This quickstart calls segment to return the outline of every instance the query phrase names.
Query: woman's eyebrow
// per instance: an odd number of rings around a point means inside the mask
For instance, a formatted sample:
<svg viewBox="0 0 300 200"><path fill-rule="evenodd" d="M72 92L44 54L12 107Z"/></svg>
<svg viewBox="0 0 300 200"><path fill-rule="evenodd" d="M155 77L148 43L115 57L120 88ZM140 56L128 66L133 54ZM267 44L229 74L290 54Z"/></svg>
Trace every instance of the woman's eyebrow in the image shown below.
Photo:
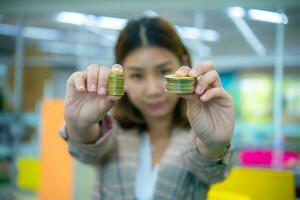
<svg viewBox="0 0 300 200"><path fill-rule="evenodd" d="M140 71L145 70L141 67L133 66L128 66L127 65L126 70L136 71Z"/></svg>
<svg viewBox="0 0 300 200"><path fill-rule="evenodd" d="M155 68L161 68L165 66L170 64L171 62L172 61L168 60L166 61L165 61L156 65L156 66L153 67ZM143 67L135 66L127 66L126 68L129 70L133 70L140 71L145 69Z"/></svg>
<svg viewBox="0 0 300 200"><path fill-rule="evenodd" d="M170 60L166 60L168 61L165 61L153 67L157 68L161 68L168 65L172 63Z"/></svg>

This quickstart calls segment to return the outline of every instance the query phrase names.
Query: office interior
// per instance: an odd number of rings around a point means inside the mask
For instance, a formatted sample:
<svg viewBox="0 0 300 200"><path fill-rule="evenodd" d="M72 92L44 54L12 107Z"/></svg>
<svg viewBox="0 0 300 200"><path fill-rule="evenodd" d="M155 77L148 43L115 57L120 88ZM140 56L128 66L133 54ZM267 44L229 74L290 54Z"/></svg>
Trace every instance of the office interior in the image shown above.
<svg viewBox="0 0 300 200"><path fill-rule="evenodd" d="M57 132L63 124L63 103L66 81L74 71L85 69L88 64L93 63L110 66L114 63L114 47L119 33L129 20L140 15L161 16L175 25L176 30L191 54L193 65L205 60L212 60L221 76L223 86L233 97L236 115L236 121L232 143L234 151L234 168L227 181L213 186L208 199L300 199L300 2L296 0L261 1L257 0L233 1L195 1L191 0L153 1L120 0L110 1L82 1L77 0L45 1L27 0L29 1L0 1L0 199L19 199L23 200L44 199L88 199L91 191L95 174L92 168L72 159L67 153L66 146L59 138ZM57 174L52 174L53 170L62 170Z"/></svg>

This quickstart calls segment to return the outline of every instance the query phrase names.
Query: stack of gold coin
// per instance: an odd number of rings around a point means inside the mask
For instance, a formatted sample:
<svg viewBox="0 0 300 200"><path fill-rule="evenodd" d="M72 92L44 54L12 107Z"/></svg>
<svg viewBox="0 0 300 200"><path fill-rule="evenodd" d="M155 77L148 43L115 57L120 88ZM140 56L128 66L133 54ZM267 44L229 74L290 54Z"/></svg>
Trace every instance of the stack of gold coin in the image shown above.
<svg viewBox="0 0 300 200"><path fill-rule="evenodd" d="M120 96L124 95L124 78L123 73L119 72L112 72L109 74L108 85L108 94L112 96Z"/></svg>
<svg viewBox="0 0 300 200"><path fill-rule="evenodd" d="M192 77L187 77L189 76L184 77L180 77L173 74L171 75L166 75L165 77L167 81L167 92L173 93L176 94L189 94L194 93L196 82L196 78Z"/></svg>

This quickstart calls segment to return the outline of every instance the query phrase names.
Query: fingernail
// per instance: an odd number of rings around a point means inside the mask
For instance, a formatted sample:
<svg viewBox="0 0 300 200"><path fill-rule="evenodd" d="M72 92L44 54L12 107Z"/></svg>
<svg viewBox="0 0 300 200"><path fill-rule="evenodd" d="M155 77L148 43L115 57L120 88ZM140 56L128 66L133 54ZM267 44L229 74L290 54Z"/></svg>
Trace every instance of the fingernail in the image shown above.
<svg viewBox="0 0 300 200"><path fill-rule="evenodd" d="M204 95L200 97L202 101L207 101L208 98L207 95Z"/></svg>
<svg viewBox="0 0 300 200"><path fill-rule="evenodd" d="M178 72L181 73L185 73L185 70L183 69L179 69Z"/></svg>
<svg viewBox="0 0 300 200"><path fill-rule="evenodd" d="M79 85L77 89L80 91L84 91L85 89L83 85L80 85L80 87Z"/></svg>
<svg viewBox="0 0 300 200"><path fill-rule="evenodd" d="M123 73L122 66L118 64L114 64L112 67L112 71L122 73L122 71Z"/></svg>
<svg viewBox="0 0 300 200"><path fill-rule="evenodd" d="M96 85L94 84L90 84L89 87L89 91L94 92L96 91Z"/></svg>
<svg viewBox="0 0 300 200"><path fill-rule="evenodd" d="M192 69L189 71L189 74L193 76L197 76L197 74L196 70Z"/></svg>
<svg viewBox="0 0 300 200"><path fill-rule="evenodd" d="M105 95L106 93L106 88L103 86L101 86L99 90L99 94L101 95Z"/></svg>
<svg viewBox="0 0 300 200"><path fill-rule="evenodd" d="M183 69L179 69L178 72L177 70L175 74L178 76L182 76L185 75L185 71Z"/></svg>
<svg viewBox="0 0 300 200"><path fill-rule="evenodd" d="M196 89L196 93L198 94L202 94L203 93L203 89L199 84Z"/></svg>

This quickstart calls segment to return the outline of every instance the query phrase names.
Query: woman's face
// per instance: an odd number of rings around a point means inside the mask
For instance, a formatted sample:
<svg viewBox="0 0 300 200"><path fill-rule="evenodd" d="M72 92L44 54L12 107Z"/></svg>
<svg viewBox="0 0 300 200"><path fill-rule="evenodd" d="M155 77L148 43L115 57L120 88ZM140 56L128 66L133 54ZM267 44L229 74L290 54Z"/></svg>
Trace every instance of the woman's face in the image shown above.
<svg viewBox="0 0 300 200"><path fill-rule="evenodd" d="M140 110L144 117L153 118L158 118L165 117L172 114L179 97L165 92L165 75L173 73L180 67L180 62L171 52L163 48L155 47L143 47L145 48L140 48L133 51L126 57L123 63L124 69L125 84L127 88L127 93L132 103Z"/></svg>

